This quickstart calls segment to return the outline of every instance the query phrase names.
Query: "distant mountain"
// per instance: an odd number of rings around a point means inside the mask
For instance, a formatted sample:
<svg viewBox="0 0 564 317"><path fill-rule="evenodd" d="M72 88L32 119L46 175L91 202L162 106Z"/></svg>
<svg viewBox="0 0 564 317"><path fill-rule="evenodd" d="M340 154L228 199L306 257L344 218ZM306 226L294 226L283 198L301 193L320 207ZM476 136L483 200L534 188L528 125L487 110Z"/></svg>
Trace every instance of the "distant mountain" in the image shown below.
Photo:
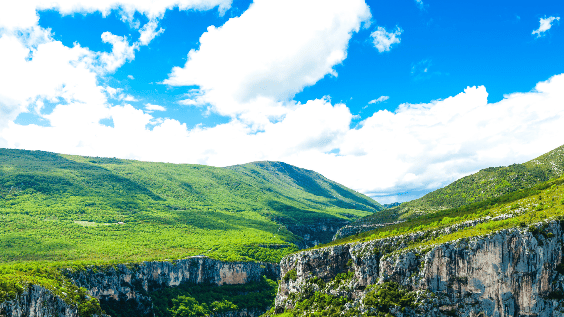
<svg viewBox="0 0 564 317"><path fill-rule="evenodd" d="M393 202L395 203L385 204L381 205L386 209L392 208L400 205L402 203L398 202Z"/></svg>
<svg viewBox="0 0 564 317"><path fill-rule="evenodd" d="M367 222L386 223L420 214L441 210L458 207L496 197L522 189L530 188L547 180L558 177L564 174L564 145L523 164L515 164L505 167L492 167L481 170L476 173L462 178L443 188L434 191L418 199L403 203L399 206L378 213L359 220L359 222Z"/></svg>
<svg viewBox="0 0 564 317"><path fill-rule="evenodd" d="M135 261L148 259L173 258L202 254L219 259L276 261L279 257L296 248L327 241L338 228L350 221L383 209L376 201L330 180L315 172L279 162L258 162L222 168L199 165L158 163L116 159L55 154L50 152L0 149L0 260L5 261L58 260Z"/></svg>

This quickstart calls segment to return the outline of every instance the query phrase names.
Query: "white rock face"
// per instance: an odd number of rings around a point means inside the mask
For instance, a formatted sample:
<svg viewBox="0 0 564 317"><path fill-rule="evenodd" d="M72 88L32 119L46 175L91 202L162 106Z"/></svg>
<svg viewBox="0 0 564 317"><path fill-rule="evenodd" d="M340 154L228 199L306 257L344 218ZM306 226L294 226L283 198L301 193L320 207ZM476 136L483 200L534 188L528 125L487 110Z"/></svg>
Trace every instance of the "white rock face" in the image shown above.
<svg viewBox="0 0 564 317"><path fill-rule="evenodd" d="M407 241L415 241L417 235L344 245L302 252L284 258L281 263L281 277L291 270L296 270L297 280L281 281L276 301L277 311L293 307L290 294L303 291L308 279L317 276L327 281L348 270L347 263L351 264L355 274L352 282L353 290L349 295L352 300L360 303L366 294L364 290L368 285L388 281L397 282L408 290L432 292L437 300L430 301L416 310L402 315L441 316L447 313L457 316L563 316L564 266L559 266L563 261L563 230L559 221L552 222L537 225L538 231L533 234L526 228L508 229L484 236L448 242L428 249L417 249L395 252L405 247Z"/></svg>
<svg viewBox="0 0 564 317"><path fill-rule="evenodd" d="M77 308L67 304L61 299L48 290L42 287L36 285L32 285L27 289L16 299L11 301L7 301L0 304L0 316L15 317L46 317L50 316L55 317L78 317L78 312Z"/></svg>
<svg viewBox="0 0 564 317"><path fill-rule="evenodd" d="M164 261L143 263L129 266L123 265L117 265L106 270L90 269L69 275L76 285L86 288L91 295L101 300L133 301L140 315L152 316L152 304L149 296L145 293L164 287L173 287L185 282L222 285L227 284L242 284L259 281L263 275L275 278L279 275L279 266L271 263L241 262L224 262L201 256L198 256L171 262ZM243 316L246 316L252 312L246 312Z"/></svg>
<svg viewBox="0 0 564 317"><path fill-rule="evenodd" d="M218 285L231 284L242 284L260 281L263 275L276 279L279 274L279 265L268 263L244 262L224 262L201 256L170 262L144 262L140 264L128 265L121 264L106 268L94 267L84 271L75 272L67 271L67 275L77 286L86 288L90 295L104 301L132 302L139 316L153 316L152 303L147 292L165 287L174 287L184 282L214 284ZM37 285L33 285L15 300L5 302L0 304L0 317L78 317L77 308L66 304L63 300L44 288ZM265 311L243 309L243 310L219 314L218 317L252 316L258 316Z"/></svg>

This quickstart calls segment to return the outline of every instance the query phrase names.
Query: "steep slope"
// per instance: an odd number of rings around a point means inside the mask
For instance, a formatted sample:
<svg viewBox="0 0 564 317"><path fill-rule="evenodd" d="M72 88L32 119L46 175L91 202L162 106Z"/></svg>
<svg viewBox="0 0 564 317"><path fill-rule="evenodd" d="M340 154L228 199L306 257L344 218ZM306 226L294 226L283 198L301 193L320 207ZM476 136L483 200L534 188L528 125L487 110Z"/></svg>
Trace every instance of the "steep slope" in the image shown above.
<svg viewBox="0 0 564 317"><path fill-rule="evenodd" d="M298 201L310 205L315 204L315 208L338 211L339 208L351 210L361 210L369 212L378 211L384 209L381 205L368 197L334 182L315 172L303 169L281 162L255 162L247 164L233 166L227 168L252 178L256 182L270 185L267 190L276 195L286 197L290 194L294 201L297 196ZM272 219L279 223L284 224L288 230L304 239L303 243L297 243L301 247L311 246L323 242L330 241L335 233L350 222L341 218L316 218L315 223L303 218L304 210L297 209L291 204L279 200L268 202L268 206L278 213L272 215ZM314 201L304 196L304 192L318 198ZM353 218L354 214L341 213L346 217Z"/></svg>
<svg viewBox="0 0 564 317"><path fill-rule="evenodd" d="M281 162L262 161L228 167L227 168L253 178L256 182L265 182L283 190L288 193L296 192L293 196L300 196L297 192L304 191L318 197L323 197L327 199L324 207L333 206L348 209L356 209L370 211L370 212L382 210L383 206L377 202L366 196L328 179L322 175L313 171L300 168Z"/></svg>
<svg viewBox="0 0 564 317"><path fill-rule="evenodd" d="M281 262L281 278L275 306L267 316L469 316L564 316L564 248L564 176L529 188L461 207L425 215L392 225L286 256Z"/></svg>
<svg viewBox="0 0 564 317"><path fill-rule="evenodd" d="M418 199L404 203L380 213L372 215L360 220L361 223L386 223L407 218L419 214L463 206L472 203L480 202L490 198L497 197L522 189L530 188L547 180L561 176L564 172L564 145L523 164L515 164L505 167L492 167L484 169L476 173L462 178L443 188L434 191Z"/></svg>
<svg viewBox="0 0 564 317"><path fill-rule="evenodd" d="M316 173L281 163L264 162L226 168L220 168L198 165L156 163L127 160L61 155L47 152L0 149L0 258L5 262L57 260L133 261L184 257L201 254L224 260L249 260L276 261L283 255L296 247L323 241L288 230L290 226L315 226L333 222L341 225L353 219L367 215L382 208L377 202L343 187Z"/></svg>

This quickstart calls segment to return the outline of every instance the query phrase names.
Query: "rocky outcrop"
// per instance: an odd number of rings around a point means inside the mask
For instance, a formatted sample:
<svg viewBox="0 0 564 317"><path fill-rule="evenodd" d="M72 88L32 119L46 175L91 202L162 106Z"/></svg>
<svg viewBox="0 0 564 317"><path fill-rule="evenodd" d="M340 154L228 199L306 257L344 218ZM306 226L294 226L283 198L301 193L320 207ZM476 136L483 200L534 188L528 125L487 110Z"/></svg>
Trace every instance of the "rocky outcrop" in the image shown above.
<svg viewBox="0 0 564 317"><path fill-rule="evenodd" d="M293 295L303 293L311 284L312 278L317 276L329 284L340 273L351 271L355 274L348 283L349 291L339 293L338 289L330 287L321 291L334 295L347 296L350 302L347 307L355 307L361 311L368 309L363 302L370 285L394 282L416 295L417 303L411 308L396 311L397 315L416 316L564 316L564 299L563 230L559 221L552 221L529 228L516 228L499 231L485 236L457 240L438 245L415 248L405 248L408 244L421 238L413 235L353 244L342 245L301 252L285 257L281 263L281 276L287 278L281 281L275 307L279 312L292 307L295 303ZM295 278L288 278L287 272L295 270Z"/></svg>
<svg viewBox="0 0 564 317"><path fill-rule="evenodd" d="M114 307L118 304L126 306L140 316L152 316L152 305L148 292L161 288L177 286L181 283L210 284L222 285L227 284L242 284L259 281L263 275L275 279L279 274L279 265L268 263L244 262L224 262L201 256L181 260L171 261L147 262L129 265L121 264L104 268L92 267L83 271L73 272L69 271L67 275L77 286L86 288L91 295L99 299L102 305L109 305ZM252 316L249 311L237 316Z"/></svg>
<svg viewBox="0 0 564 317"><path fill-rule="evenodd" d="M40 286L35 285L31 285L13 300L0 303L0 316L5 317L74 317L78 317L78 310L76 306L67 304L60 298L55 295L50 291Z"/></svg>

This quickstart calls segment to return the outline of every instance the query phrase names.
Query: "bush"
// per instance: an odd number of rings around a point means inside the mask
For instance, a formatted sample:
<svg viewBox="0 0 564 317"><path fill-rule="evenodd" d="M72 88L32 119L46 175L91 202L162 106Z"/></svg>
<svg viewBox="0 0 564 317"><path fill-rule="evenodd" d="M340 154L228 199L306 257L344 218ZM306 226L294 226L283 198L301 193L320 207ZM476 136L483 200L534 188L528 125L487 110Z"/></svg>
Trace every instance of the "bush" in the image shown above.
<svg viewBox="0 0 564 317"><path fill-rule="evenodd" d="M290 280L295 281L297 278L297 273L296 269L291 269L284 275L283 279L286 283L287 282Z"/></svg>
<svg viewBox="0 0 564 317"><path fill-rule="evenodd" d="M385 282L384 284L378 285L371 291L367 294L364 300L364 305L376 308L381 311L388 313L393 306L398 306L402 308L408 307L411 308L415 308L415 292L410 292L397 283L393 282Z"/></svg>

